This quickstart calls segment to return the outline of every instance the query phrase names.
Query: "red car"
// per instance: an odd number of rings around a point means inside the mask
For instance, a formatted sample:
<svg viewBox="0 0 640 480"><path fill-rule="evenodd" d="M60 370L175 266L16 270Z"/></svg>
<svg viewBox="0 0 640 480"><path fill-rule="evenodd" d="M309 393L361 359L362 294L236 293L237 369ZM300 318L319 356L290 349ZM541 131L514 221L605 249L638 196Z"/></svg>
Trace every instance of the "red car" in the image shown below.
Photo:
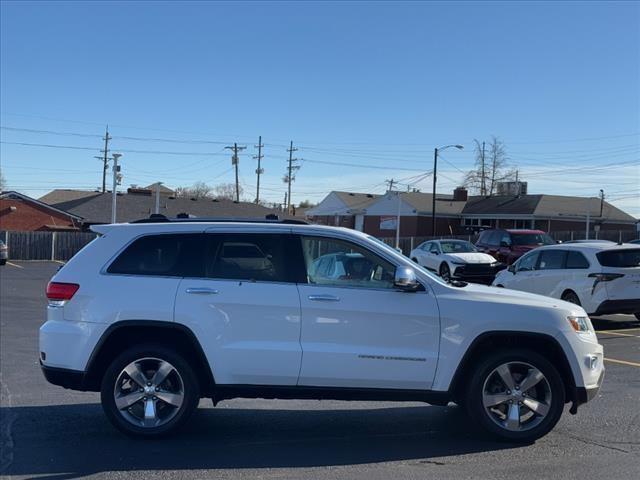
<svg viewBox="0 0 640 480"><path fill-rule="evenodd" d="M544 231L538 230L493 229L482 231L476 245L479 251L490 254L499 261L505 264L510 265L524 254L529 251L540 246L553 244L557 243Z"/></svg>

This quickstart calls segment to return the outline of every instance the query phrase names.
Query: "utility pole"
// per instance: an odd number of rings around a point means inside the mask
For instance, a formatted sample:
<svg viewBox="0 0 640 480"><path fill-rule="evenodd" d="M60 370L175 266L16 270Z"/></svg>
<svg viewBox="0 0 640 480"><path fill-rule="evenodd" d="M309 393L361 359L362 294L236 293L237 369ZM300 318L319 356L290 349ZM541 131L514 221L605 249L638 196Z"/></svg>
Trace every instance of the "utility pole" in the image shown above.
<svg viewBox="0 0 640 480"><path fill-rule="evenodd" d="M116 212L117 190L117 186L119 179L120 173L120 168L118 164L118 160L122 155L118 153L114 153L112 157L113 159L113 166L112 203L112 208L111 223L116 223Z"/></svg>
<svg viewBox="0 0 640 480"><path fill-rule="evenodd" d="M235 142L233 146L226 146L225 149L229 149L233 150L232 163L235 168L235 182L236 202L239 202L239 172L238 174L239 162L238 151L245 150L246 146L239 146Z"/></svg>
<svg viewBox="0 0 640 480"><path fill-rule="evenodd" d="M156 194L155 203L155 214L159 214L160 206L160 189L162 182L158 181L155 185L155 196Z"/></svg>
<svg viewBox="0 0 640 480"><path fill-rule="evenodd" d="M291 201L291 191L292 183L295 179L295 171L299 170L301 166L293 164L300 159L293 158L293 153L299 149L293 147L293 141L290 142L290 148L286 150L289 152L289 156L287 173L284 178L284 180L288 185L287 197L286 202L287 213L290 213Z"/></svg>
<svg viewBox="0 0 640 480"><path fill-rule="evenodd" d="M393 190L393 186L395 182L394 178L389 180L386 180L385 183L387 183L389 187L388 190L388 192L391 192Z"/></svg>
<svg viewBox="0 0 640 480"><path fill-rule="evenodd" d="M109 150L108 147L109 141L113 138L109 136L108 128L108 124L106 127L105 137L103 137L104 142L104 150L99 150L103 155L93 157L103 161L102 184L102 193L105 193L106 189L106 176L108 168L108 154Z"/></svg>
<svg viewBox="0 0 640 480"><path fill-rule="evenodd" d="M433 179L433 183L432 206L432 236L436 237L435 236L436 228L436 195L437 173L437 166L438 152L438 148L434 148L434 156ZM483 160L483 166L484 164L484 158Z"/></svg>
<svg viewBox="0 0 640 480"><path fill-rule="evenodd" d="M600 217L602 220L603 212L604 200L605 196L604 191L603 189L600 189Z"/></svg>
<svg viewBox="0 0 640 480"><path fill-rule="evenodd" d="M260 180L260 175L264 173L264 169L261 168L261 160L264 156L261 154L263 145L261 140L261 136L259 136L259 141L257 146L258 150L258 155L253 157L253 158L258 160L258 166L256 170L257 177L257 181L256 200L255 199L256 204L259 204Z"/></svg>
<svg viewBox="0 0 640 480"><path fill-rule="evenodd" d="M485 144L484 140L482 144L481 165L481 196L486 196L486 185L485 158Z"/></svg>

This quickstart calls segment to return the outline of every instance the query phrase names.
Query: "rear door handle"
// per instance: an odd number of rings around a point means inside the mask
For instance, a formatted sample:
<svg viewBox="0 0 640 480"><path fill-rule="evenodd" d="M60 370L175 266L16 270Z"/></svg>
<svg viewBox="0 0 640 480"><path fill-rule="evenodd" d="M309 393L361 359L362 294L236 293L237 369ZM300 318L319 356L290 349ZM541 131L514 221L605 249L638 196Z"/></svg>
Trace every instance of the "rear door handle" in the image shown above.
<svg viewBox="0 0 640 480"><path fill-rule="evenodd" d="M217 290L210 288L206 288L190 287L185 290L186 293L191 294L198 294L202 295L219 294L218 290Z"/></svg>
<svg viewBox="0 0 640 480"><path fill-rule="evenodd" d="M331 301L336 302L340 300L341 299L337 296L324 294L313 294L315 295L310 295L309 294L308 299L312 301Z"/></svg>

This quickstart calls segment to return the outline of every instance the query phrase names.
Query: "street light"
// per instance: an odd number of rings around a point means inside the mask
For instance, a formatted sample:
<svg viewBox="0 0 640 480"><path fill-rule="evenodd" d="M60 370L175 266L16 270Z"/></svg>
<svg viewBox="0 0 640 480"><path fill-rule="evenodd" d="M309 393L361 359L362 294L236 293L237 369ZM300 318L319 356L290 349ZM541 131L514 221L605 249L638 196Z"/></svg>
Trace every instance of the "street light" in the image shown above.
<svg viewBox="0 0 640 480"><path fill-rule="evenodd" d="M113 153L112 158L113 156L113 177L112 200L112 208L111 223L116 223L116 202L117 196L116 192L118 176L119 172L118 159L123 155L118 153Z"/></svg>
<svg viewBox="0 0 640 480"><path fill-rule="evenodd" d="M459 150L463 150L464 146L457 144L453 145L449 145L442 147L434 149L434 157L433 178L432 213L432 236L436 237L435 236L436 226L436 199L437 167L438 152L450 148L456 148Z"/></svg>

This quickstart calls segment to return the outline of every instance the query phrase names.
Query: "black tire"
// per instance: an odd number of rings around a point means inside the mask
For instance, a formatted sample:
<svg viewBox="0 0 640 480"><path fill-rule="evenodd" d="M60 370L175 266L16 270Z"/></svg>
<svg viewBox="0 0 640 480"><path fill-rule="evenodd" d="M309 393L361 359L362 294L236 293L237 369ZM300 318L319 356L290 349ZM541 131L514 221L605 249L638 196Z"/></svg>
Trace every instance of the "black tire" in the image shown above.
<svg viewBox="0 0 640 480"><path fill-rule="evenodd" d="M558 422L563 412L565 401L565 387L562 379L556 368L542 356L533 351L525 349L506 349L488 353L471 373L470 380L466 392L466 397L463 403L470 417L484 430L493 436L503 441L530 443L547 434ZM520 362L525 363L537 369L544 375L546 382L545 386L549 388L551 398L546 416L538 419L536 415L532 416L538 424L532 423L530 428L517 431L509 430L503 425L499 425L497 420L486 409L483 402L483 393L485 386L493 372L500 366L511 362L516 363ZM524 393L529 393L529 398L533 398L532 389ZM521 412L532 412L526 409ZM506 404L504 408L509 408Z"/></svg>
<svg viewBox="0 0 640 480"><path fill-rule="evenodd" d="M151 344L132 347L126 350L115 359L107 369L102 380L101 389L101 399L103 410L111 423L122 432L130 436L148 438L159 437L173 433L183 426L197 407L199 402L199 384L191 366L182 356L173 350L164 346ZM171 364L179 376L183 386L183 399L182 403L170 420L160 426L139 426L126 419L116 406L116 402L114 392L118 378L125 367L137 360L147 358L159 359Z"/></svg>
<svg viewBox="0 0 640 480"><path fill-rule="evenodd" d="M1 259L0 262L0 266L5 265L7 263L7 259Z"/></svg>
<svg viewBox="0 0 640 480"><path fill-rule="evenodd" d="M570 303L572 303L576 305L581 306L581 304L579 298L576 293L570 290L563 293L563 294L561 299Z"/></svg>
<svg viewBox="0 0 640 480"><path fill-rule="evenodd" d="M447 263L443 262L440 267L439 270L439 274L442 279L448 282L451 280L451 274L450 269Z"/></svg>
<svg viewBox="0 0 640 480"><path fill-rule="evenodd" d="M640 320L640 312L636 312L634 315L639 322Z"/></svg>

